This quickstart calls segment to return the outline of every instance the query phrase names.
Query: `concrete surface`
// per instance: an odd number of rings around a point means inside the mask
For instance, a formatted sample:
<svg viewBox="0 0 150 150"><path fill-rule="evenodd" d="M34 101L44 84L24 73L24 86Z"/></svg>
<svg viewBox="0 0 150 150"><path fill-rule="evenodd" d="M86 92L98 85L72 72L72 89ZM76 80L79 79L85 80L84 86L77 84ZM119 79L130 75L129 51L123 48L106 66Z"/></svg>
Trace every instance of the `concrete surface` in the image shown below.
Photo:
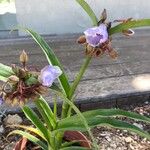
<svg viewBox="0 0 150 150"><path fill-rule="evenodd" d="M150 43L150 30L137 30L133 37L126 37L119 35L113 36L113 47L118 51L119 55L118 60L111 60L108 56L104 56L101 58L93 58L93 59L76 92L77 98L76 102L81 109L84 110L96 108L99 108L105 105L105 107L121 107L125 104L128 105L132 103L138 103L144 101L150 101L149 97L150 95ZM48 43L54 50L62 62L71 82L79 69L82 63L85 56L83 46L77 44L76 40L79 34L70 34L72 35L49 36L45 36L45 38ZM12 39L6 39L0 40L0 62L7 64L11 64L13 63L18 64L19 60L18 56L24 48L30 56L29 66L38 68L39 70L47 64L47 60L38 46L28 37L24 38ZM17 110L16 108L10 108L6 110L12 111ZM5 106L0 106L1 111L6 108ZM52 103L51 99L48 95L47 100ZM61 101L58 102L61 103Z"/></svg>
<svg viewBox="0 0 150 150"><path fill-rule="evenodd" d="M42 34L55 34L74 33L78 33L84 31L86 28L91 26L91 22L88 16L87 15L76 2L75 0L23 0L16 0L17 21L19 25L28 27L33 29L37 31ZM133 17L134 19L145 18L150 18L149 7L150 9L150 1L146 0L123 0L125 1L117 0L86 0L90 5L99 18L100 14L104 8L106 8L108 12L109 20L113 20ZM20 35L24 35L24 33L20 32Z"/></svg>

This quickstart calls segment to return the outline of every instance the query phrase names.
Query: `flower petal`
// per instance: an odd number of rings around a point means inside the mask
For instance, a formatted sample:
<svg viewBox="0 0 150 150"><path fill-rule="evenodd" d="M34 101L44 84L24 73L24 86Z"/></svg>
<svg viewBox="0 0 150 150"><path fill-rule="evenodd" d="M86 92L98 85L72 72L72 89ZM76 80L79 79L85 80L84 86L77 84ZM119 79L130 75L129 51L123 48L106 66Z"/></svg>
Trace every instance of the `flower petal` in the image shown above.
<svg viewBox="0 0 150 150"><path fill-rule="evenodd" d="M58 78L62 73L62 72L58 66L54 66L48 65L49 66L45 66L41 71L41 75L40 73L39 79L43 86L45 86L50 87L56 78Z"/></svg>
<svg viewBox="0 0 150 150"><path fill-rule="evenodd" d="M108 39L108 33L107 28L105 24L100 24L100 26L92 28L87 29L84 33L86 38L87 43L94 47L98 46L102 43L106 42Z"/></svg>

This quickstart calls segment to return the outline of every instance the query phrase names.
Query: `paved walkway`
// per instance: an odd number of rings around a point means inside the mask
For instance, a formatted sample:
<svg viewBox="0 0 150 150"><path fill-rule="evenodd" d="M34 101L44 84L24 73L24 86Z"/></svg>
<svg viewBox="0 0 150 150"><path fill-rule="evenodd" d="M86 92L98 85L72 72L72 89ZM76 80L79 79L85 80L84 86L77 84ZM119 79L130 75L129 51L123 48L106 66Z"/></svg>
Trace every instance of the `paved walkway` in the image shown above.
<svg viewBox="0 0 150 150"><path fill-rule="evenodd" d="M138 30L133 37L126 37L118 35L113 38L113 47L118 51L119 55L118 60L111 60L108 56L104 56L101 58L93 58L90 66L82 80L77 92L77 102L79 106L82 110L86 109L97 108L104 106L111 107L120 107L124 104L129 104L133 102L145 101L149 101L150 91L150 30L144 29L146 30ZM64 65L64 67L68 74L70 81L72 81L79 68L83 61L84 57L84 50L82 46L76 43L76 39L79 35L66 35L64 36L46 36L45 38L54 50ZM19 53L24 49L30 54L30 60L29 65L34 66L39 69L45 66L47 62L39 47L29 38L20 38L18 39L12 39L0 40L0 62L7 64L11 64L13 63L18 64L19 61L18 58Z"/></svg>

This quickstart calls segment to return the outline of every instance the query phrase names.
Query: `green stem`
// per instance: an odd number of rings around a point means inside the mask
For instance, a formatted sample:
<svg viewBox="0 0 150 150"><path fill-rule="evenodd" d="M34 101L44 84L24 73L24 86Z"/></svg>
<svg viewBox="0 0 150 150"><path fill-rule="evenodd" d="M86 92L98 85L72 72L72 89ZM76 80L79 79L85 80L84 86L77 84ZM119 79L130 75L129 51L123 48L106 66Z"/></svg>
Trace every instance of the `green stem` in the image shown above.
<svg viewBox="0 0 150 150"><path fill-rule="evenodd" d="M85 72L89 64L92 57L88 56L87 56L85 60L85 61L81 67L79 72L76 77L72 85L70 90L68 99L71 101L72 101L73 96L76 89L80 81L83 76L83 75ZM63 103L62 112L62 118L68 117L67 116L68 112L70 107L66 102Z"/></svg>
<svg viewBox="0 0 150 150"><path fill-rule="evenodd" d="M92 57L87 56L84 63L83 64L80 69L79 73L76 77L71 87L69 94L69 97L71 100L77 87L80 81L88 66Z"/></svg>

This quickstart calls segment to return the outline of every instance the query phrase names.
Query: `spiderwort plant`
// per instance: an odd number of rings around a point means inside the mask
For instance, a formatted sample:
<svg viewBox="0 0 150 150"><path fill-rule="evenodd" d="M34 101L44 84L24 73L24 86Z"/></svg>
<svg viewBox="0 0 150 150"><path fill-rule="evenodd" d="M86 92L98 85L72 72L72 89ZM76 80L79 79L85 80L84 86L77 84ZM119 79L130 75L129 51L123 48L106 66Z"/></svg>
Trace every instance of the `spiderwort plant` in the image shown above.
<svg viewBox="0 0 150 150"><path fill-rule="evenodd" d="M130 18L125 20L116 20L113 22L107 22L107 14L105 9L102 13L100 19L97 18L93 11L87 3L83 0L76 0L88 14L92 21L94 26L86 30L84 33L77 41L85 46L85 52L86 58L73 83L71 84L69 83L68 78L59 60L53 51L42 37L37 33L27 28L23 29L30 34L43 51L48 61L49 65L44 67L40 72L35 72L31 70L28 70L27 61L28 63L28 56L24 50L20 56L20 61L22 64L22 68L15 66L10 67L2 64L0 64L0 80L4 81L1 92L0 103L5 101L14 105L19 104L27 118L31 121L34 126L30 127L22 125L17 126L23 130L14 130L9 134L19 134L33 142L38 145L45 150L58 150L89 149L100 150L96 143L90 129L98 125L103 126L107 126L121 129L125 129L136 133L149 139L150 139L150 135L146 132L139 128L133 125L115 118L117 116L124 116L133 119L139 120L145 122L150 123L150 118L134 113L118 109L100 109L89 111L82 113L79 110L74 104L74 94L77 87L90 62L93 57L99 57L107 53L111 58L115 59L118 55L111 45L111 35L117 33L121 32L128 36L133 35L134 32L129 28L131 28L150 25L150 19L134 20ZM66 141L63 139L65 131L87 131L91 138L91 142L90 147L86 148L82 148L80 145L76 146L73 144L79 143L79 145L81 141ZM57 117L57 104L55 99L54 106L53 110L42 96L49 89L53 90L63 101L61 117ZM29 107L24 104L29 100L33 100L41 116L41 118ZM56 78L58 77L59 85L53 83ZM72 114L72 108L76 112L76 116ZM111 27L112 23L119 23L115 26Z"/></svg>
<svg viewBox="0 0 150 150"><path fill-rule="evenodd" d="M25 51L23 51L20 56L20 61L22 64L22 68L15 66L17 65L12 65L12 75L9 76L7 81L2 85L1 94L1 101L5 100L6 103L11 103L9 104L15 105L20 104L18 105L23 105L30 99L34 100L34 99L38 98L40 94L42 94L46 93L47 89L53 84L54 80L60 76L62 72L61 71L57 66L48 65L43 68L40 73L28 70L26 64L28 60L28 56Z"/></svg>

